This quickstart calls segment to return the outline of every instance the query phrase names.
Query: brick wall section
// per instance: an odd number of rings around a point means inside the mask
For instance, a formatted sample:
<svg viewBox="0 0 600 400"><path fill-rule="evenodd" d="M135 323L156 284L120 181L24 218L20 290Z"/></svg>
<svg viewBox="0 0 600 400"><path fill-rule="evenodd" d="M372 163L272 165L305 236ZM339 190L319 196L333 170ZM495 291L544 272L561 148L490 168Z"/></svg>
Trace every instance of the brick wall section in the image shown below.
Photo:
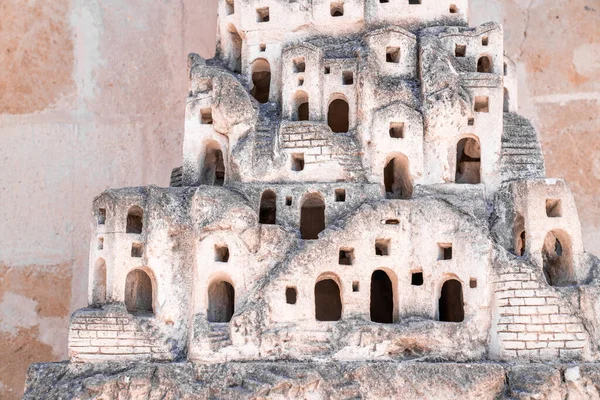
<svg viewBox="0 0 600 400"><path fill-rule="evenodd" d="M495 293L499 316L497 330L503 359L524 358L535 360L569 359L581 360L589 347L589 338L581 321L567 300L562 298L557 290L546 283L541 271L537 272L534 267L521 263L516 263L512 265L497 268L495 272Z"/></svg>
<svg viewBox="0 0 600 400"><path fill-rule="evenodd" d="M145 329L130 314L112 313L105 313L100 316L95 310L91 315L79 314L72 317L69 333L69 357L73 361L137 360L160 361L170 361L172 357L168 347L156 340L151 329Z"/></svg>
<svg viewBox="0 0 600 400"><path fill-rule="evenodd" d="M298 152L303 152L305 163L317 163L323 161L330 161L332 158L332 146L327 133L322 126L316 125L303 125L298 127L287 127L281 131L280 140L282 150L283 149L298 150Z"/></svg>

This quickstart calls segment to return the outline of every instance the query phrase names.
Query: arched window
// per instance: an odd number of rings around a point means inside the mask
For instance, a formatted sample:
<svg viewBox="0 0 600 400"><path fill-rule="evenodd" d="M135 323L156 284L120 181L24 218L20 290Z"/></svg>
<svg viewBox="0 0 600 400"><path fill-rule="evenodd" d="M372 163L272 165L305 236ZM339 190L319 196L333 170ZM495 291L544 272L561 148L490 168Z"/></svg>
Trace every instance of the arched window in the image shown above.
<svg viewBox="0 0 600 400"><path fill-rule="evenodd" d="M567 286L575 283L574 281L572 261L572 253L570 237L564 231L556 230L548 233L545 238L542 252L543 264L543 271L548 283L552 286Z"/></svg>
<svg viewBox="0 0 600 400"><path fill-rule="evenodd" d="M347 102L343 99L335 99L329 104L328 115L328 125L332 130L334 132L338 132L340 133L349 131L349 106Z"/></svg>
<svg viewBox="0 0 600 400"><path fill-rule="evenodd" d="M308 196L304 201L301 208L300 227L301 235L302 239L318 239L318 234L325 229L325 204L321 197L313 194Z"/></svg>
<svg viewBox="0 0 600 400"><path fill-rule="evenodd" d="M463 300L462 285L458 280L450 279L443 284L439 300L439 320L449 322L462 322L464 319L464 305Z"/></svg>
<svg viewBox="0 0 600 400"><path fill-rule="evenodd" d="M293 119L297 121L305 121L309 120L309 100L308 95L306 92L299 90L294 96L294 104Z"/></svg>
<svg viewBox="0 0 600 400"><path fill-rule="evenodd" d="M229 24L228 28L230 36L231 46L231 50L229 62L229 66L233 71L237 73L241 73L242 55L242 39L237 30L232 24Z"/></svg>
<svg viewBox="0 0 600 400"><path fill-rule="evenodd" d="M503 111L506 112L510 112L510 99L509 92L507 88L504 88L503 108Z"/></svg>
<svg viewBox="0 0 600 400"><path fill-rule="evenodd" d="M204 164L202 171L202 184L221 186L224 184L225 174L225 170L223 154L219 145L216 142L212 141L207 143L205 150Z"/></svg>
<svg viewBox="0 0 600 400"><path fill-rule="evenodd" d="M126 225L126 233L130 233L141 234L143 227L143 212L142 208L136 205L131 207L128 211Z"/></svg>
<svg viewBox="0 0 600 400"><path fill-rule="evenodd" d="M522 256L525 254L526 244L526 238L524 224L524 220L523 216L518 212L514 220L513 233L514 253L518 256Z"/></svg>
<svg viewBox="0 0 600 400"><path fill-rule="evenodd" d="M492 73L492 62L490 57L488 56L483 56L479 58L477 65L477 72L486 73Z"/></svg>
<svg viewBox="0 0 600 400"><path fill-rule="evenodd" d="M256 59L252 64L252 77L253 87L251 91L252 96L260 103L265 103L269 101L270 87L271 79L271 75L270 66L267 60L263 59Z"/></svg>
<svg viewBox="0 0 600 400"><path fill-rule="evenodd" d="M153 296L152 281L146 272L140 269L137 269L130 271L126 278L125 293L125 304L128 312L134 314L141 314L141 315L153 313Z"/></svg>
<svg viewBox="0 0 600 400"><path fill-rule="evenodd" d="M373 272L371 279L370 315L370 317L372 322L385 323L393 323L394 301L393 286L388 274L382 270L377 270Z"/></svg>
<svg viewBox="0 0 600 400"><path fill-rule="evenodd" d="M315 285L315 316L318 321L338 321L341 317L342 307L339 284L333 279L327 278L318 281Z"/></svg>
<svg viewBox="0 0 600 400"><path fill-rule="evenodd" d="M211 283L208 289L208 308L207 317L209 322L229 322L234 314L235 295L235 291L231 283L223 280L218 280Z"/></svg>
<svg viewBox="0 0 600 400"><path fill-rule="evenodd" d="M481 150L479 142L476 138L462 138L457 144L456 168L455 181L456 183L465 184L478 184L481 180Z"/></svg>
<svg viewBox="0 0 600 400"><path fill-rule="evenodd" d="M265 190L261 196L259 216L259 223L264 224L276 224L276 194L271 190Z"/></svg>
<svg viewBox="0 0 600 400"><path fill-rule="evenodd" d="M386 198L391 199L409 199L412 197L413 187L412 179L410 173L409 163L408 158L404 155L397 155L389 160L384 169L384 183L386 194Z"/></svg>
<svg viewBox="0 0 600 400"><path fill-rule="evenodd" d="M107 273L106 268L106 264L104 259L100 258L96 262L94 266L93 278L92 299L92 304L103 304L106 300L106 277Z"/></svg>

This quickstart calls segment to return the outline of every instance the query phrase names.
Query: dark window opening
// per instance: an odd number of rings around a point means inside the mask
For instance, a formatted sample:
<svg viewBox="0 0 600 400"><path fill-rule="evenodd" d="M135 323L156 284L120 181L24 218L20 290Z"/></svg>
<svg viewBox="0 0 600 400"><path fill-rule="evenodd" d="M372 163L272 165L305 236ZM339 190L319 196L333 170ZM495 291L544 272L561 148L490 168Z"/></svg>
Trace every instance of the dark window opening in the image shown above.
<svg viewBox="0 0 600 400"><path fill-rule="evenodd" d="M408 199L412 198L413 186L412 180L410 175L409 162L407 157L403 155L399 155L390 160L384 169L384 183L386 195L386 198L391 199Z"/></svg>
<svg viewBox="0 0 600 400"><path fill-rule="evenodd" d="M404 138L404 123L402 122L390 122L389 131L389 136L392 138Z"/></svg>
<svg viewBox="0 0 600 400"><path fill-rule="evenodd" d="M455 4L451 4L449 7L449 12L452 14L458 13L458 8Z"/></svg>
<svg viewBox="0 0 600 400"><path fill-rule="evenodd" d="M466 45L455 44L455 57L465 57L466 55Z"/></svg>
<svg viewBox="0 0 600 400"><path fill-rule="evenodd" d="M411 5L417 5L421 4L421 0L410 0L407 2Z"/></svg>
<svg viewBox="0 0 600 400"><path fill-rule="evenodd" d="M209 286L208 293L209 303L207 313L207 318L209 322L229 322L234 314L235 292L234 288L229 282L223 281L217 281L219 282L214 282Z"/></svg>
<svg viewBox="0 0 600 400"><path fill-rule="evenodd" d="M231 56L229 60L229 66L233 71L237 73L241 73L242 57L242 47L243 41L236 28L231 23L229 26L230 39L232 44L232 52Z"/></svg>
<svg viewBox="0 0 600 400"><path fill-rule="evenodd" d="M298 81L298 86L303 86L304 82L304 78L299 78Z"/></svg>
<svg viewBox="0 0 600 400"><path fill-rule="evenodd" d="M468 118L468 124L469 126L473 126L475 122L474 118Z"/></svg>
<svg viewBox="0 0 600 400"><path fill-rule="evenodd" d="M315 316L318 321L337 321L341 318L342 306L339 286L333 279L325 279L315 283Z"/></svg>
<svg viewBox="0 0 600 400"><path fill-rule="evenodd" d="M508 68L507 63L504 63L503 68L504 77L505 76L507 76L508 72Z"/></svg>
<svg viewBox="0 0 600 400"><path fill-rule="evenodd" d="M294 73L298 73L305 72L306 65L305 63L305 59L304 57L301 57L293 59L293 71Z"/></svg>
<svg viewBox="0 0 600 400"><path fill-rule="evenodd" d="M338 133L347 132L349 129L349 107L348 103L344 100L340 99L336 99L331 102L329 106L328 113L328 125L332 130L334 132Z"/></svg>
<svg viewBox="0 0 600 400"><path fill-rule="evenodd" d="M331 71L329 66L325 66L324 69L324 74L330 74L330 70Z"/></svg>
<svg viewBox="0 0 600 400"><path fill-rule="evenodd" d="M132 243L131 252L131 257L135 257L137 258L142 257L143 253L143 244L141 243Z"/></svg>
<svg viewBox="0 0 600 400"><path fill-rule="evenodd" d="M226 15L230 15L234 14L235 11L234 6L234 1L232 0L226 0L226 4L225 2L226 8Z"/></svg>
<svg viewBox="0 0 600 400"><path fill-rule="evenodd" d="M486 96L477 96L475 97L474 110L475 112L488 113L489 111L489 98Z"/></svg>
<svg viewBox="0 0 600 400"><path fill-rule="evenodd" d="M211 108L203 108L200 110L201 118L201 124L213 124L212 113Z"/></svg>
<svg viewBox="0 0 600 400"><path fill-rule="evenodd" d="M335 189L335 202L345 202L346 198L346 193L345 189L341 189Z"/></svg>
<svg viewBox="0 0 600 400"><path fill-rule="evenodd" d="M260 50L260 52L265 52L266 50L266 44L260 44L259 48Z"/></svg>
<svg viewBox="0 0 600 400"><path fill-rule="evenodd" d="M126 223L126 233L142 234L143 226L143 210L138 206L132 206L128 211Z"/></svg>
<svg viewBox="0 0 600 400"><path fill-rule="evenodd" d="M411 275L411 285L415 286L419 286L423 285L424 282L423 277L423 273L421 272L413 272Z"/></svg>
<svg viewBox="0 0 600 400"><path fill-rule="evenodd" d="M342 75L342 84L345 85L352 85L353 83L353 72L351 71L344 71Z"/></svg>
<svg viewBox="0 0 600 400"><path fill-rule="evenodd" d="M477 279L475 278L470 278L469 285L469 287L473 289L473 288L477 288Z"/></svg>
<svg viewBox="0 0 600 400"><path fill-rule="evenodd" d="M276 193L270 190L267 190L262 193L260 204L259 219L259 223L264 224L276 224Z"/></svg>
<svg viewBox="0 0 600 400"><path fill-rule="evenodd" d="M339 258L338 263L341 265L353 265L354 259L354 249L352 248L340 248L339 253Z"/></svg>
<svg viewBox="0 0 600 400"><path fill-rule="evenodd" d="M388 225L397 225L399 224L399 220L397 219L387 219L386 221L385 219L385 224Z"/></svg>
<svg viewBox="0 0 600 400"><path fill-rule="evenodd" d="M375 246L375 254L378 256L388 256L390 253L390 239L378 238L380 239L376 239Z"/></svg>
<svg viewBox="0 0 600 400"><path fill-rule="evenodd" d="M510 112L510 98L508 90L505 88L504 87L503 96L503 112Z"/></svg>
<svg viewBox="0 0 600 400"><path fill-rule="evenodd" d="M464 306L462 288L462 284L457 280L452 279L447 281L443 284L439 301L439 320L447 322L462 322L464 319Z"/></svg>
<svg viewBox="0 0 600 400"><path fill-rule="evenodd" d="M392 282L386 272L379 270L373 272L371 279L370 315L371 321L379 323L393 323L394 299Z"/></svg>
<svg viewBox="0 0 600 400"><path fill-rule="evenodd" d="M438 260L448 260L452 259L452 244L448 243L438 243Z"/></svg>
<svg viewBox="0 0 600 400"><path fill-rule="evenodd" d="M488 46L489 42L488 36L484 36L483 38L482 36L482 45L484 46Z"/></svg>
<svg viewBox="0 0 600 400"><path fill-rule="evenodd" d="M269 7L264 7L256 10L257 14L257 18L256 21L260 23L270 21L270 18Z"/></svg>
<svg viewBox="0 0 600 400"><path fill-rule="evenodd" d="M546 199L546 215L549 217L553 218L557 218L562 216L562 203L560 199Z"/></svg>
<svg viewBox="0 0 600 400"><path fill-rule="evenodd" d="M104 243L104 239L103 237L99 237L98 239L98 243L97 248L99 250L103 250Z"/></svg>
<svg viewBox="0 0 600 400"><path fill-rule="evenodd" d="M316 195L312 195L307 198L301 206L300 224L301 238L307 240L313 240L318 239L318 234L325 229L325 205L322 199Z"/></svg>
<svg viewBox="0 0 600 400"><path fill-rule="evenodd" d="M286 299L286 303L294 305L297 301L297 289L294 287L287 287L285 293Z"/></svg>
<svg viewBox="0 0 600 400"><path fill-rule="evenodd" d="M127 311L132 314L139 315L149 314L153 313L153 292L151 280L147 273L139 269L129 272L126 278L125 293L125 303Z"/></svg>
<svg viewBox="0 0 600 400"><path fill-rule="evenodd" d="M391 47L386 47L386 62L391 63L399 63L400 59L400 49L399 47L395 47L389 46Z"/></svg>
<svg viewBox="0 0 600 400"><path fill-rule="evenodd" d="M526 234L524 228L524 220L523 216L519 213L517 213L514 222L513 230L514 252L517 256L524 256L526 247Z"/></svg>
<svg viewBox="0 0 600 400"><path fill-rule="evenodd" d="M481 181L481 150L479 141L473 138L465 138L460 140L457 144L455 183L462 184L479 184Z"/></svg>
<svg viewBox="0 0 600 400"><path fill-rule="evenodd" d="M261 59L257 59L251 64L252 72L252 80L253 86L251 90L251 95L260 103L267 103L269 100L270 92L271 76L270 65L267 60Z"/></svg>
<svg viewBox="0 0 600 400"><path fill-rule="evenodd" d="M359 282L357 281L353 281L352 286L352 291L355 292L359 292Z"/></svg>
<svg viewBox="0 0 600 400"><path fill-rule="evenodd" d="M215 261L217 262L221 262L225 263L228 262L229 258L230 255L229 250L227 245L215 245L214 249L215 251Z"/></svg>
<svg viewBox="0 0 600 400"><path fill-rule="evenodd" d="M292 196L286 196L285 205L288 206L292 206L293 199Z"/></svg>
<svg viewBox="0 0 600 400"><path fill-rule="evenodd" d="M202 183L210 185L221 186L224 184L225 174L225 170L223 154L218 145L214 142L207 145L202 176Z"/></svg>
<svg viewBox="0 0 600 400"><path fill-rule="evenodd" d="M335 2L330 4L330 15L333 17L339 17L344 15L344 6L343 2Z"/></svg>
<svg viewBox="0 0 600 400"><path fill-rule="evenodd" d="M481 57L480 57L477 63L477 72L486 73L491 73L493 72L492 67L492 62L489 56L483 56Z"/></svg>
<svg viewBox="0 0 600 400"><path fill-rule="evenodd" d="M292 159L292 171L302 171L304 168L304 153L295 153L291 155Z"/></svg>
<svg viewBox="0 0 600 400"><path fill-rule="evenodd" d="M572 254L570 238L567 234L561 231L550 231L547 235L544 241L544 245L542 250L543 266L543 271L548 283L552 286L568 286L575 283L572 262Z"/></svg>
<svg viewBox="0 0 600 400"><path fill-rule="evenodd" d="M379 0L380 3L389 3L389 0Z"/></svg>
<svg viewBox="0 0 600 400"><path fill-rule="evenodd" d="M104 225L106 221L106 209L104 208L99 208L98 213L98 225Z"/></svg>

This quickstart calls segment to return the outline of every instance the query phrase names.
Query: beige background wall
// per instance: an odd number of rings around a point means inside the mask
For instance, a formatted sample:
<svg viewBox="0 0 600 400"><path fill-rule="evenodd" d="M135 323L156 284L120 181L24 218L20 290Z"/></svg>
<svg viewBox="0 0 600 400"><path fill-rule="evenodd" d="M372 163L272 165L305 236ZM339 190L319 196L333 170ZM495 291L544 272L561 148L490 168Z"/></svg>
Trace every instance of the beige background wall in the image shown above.
<svg viewBox="0 0 600 400"><path fill-rule="evenodd" d="M171 168L180 165L184 104L187 88L186 54L193 51L209 57L214 47L215 17L214 0L51 0L0 0L0 203L0 399L17 398L22 391L25 371L31 362L65 359L69 313L86 304L87 262L92 198L106 188L150 184L167 186ZM472 25L490 20L502 21L506 30L506 51L519 65L521 112L530 118L541 133L549 175L568 179L577 199L587 248L600 255L600 203L597 199L600 174L600 0L472 0Z"/></svg>

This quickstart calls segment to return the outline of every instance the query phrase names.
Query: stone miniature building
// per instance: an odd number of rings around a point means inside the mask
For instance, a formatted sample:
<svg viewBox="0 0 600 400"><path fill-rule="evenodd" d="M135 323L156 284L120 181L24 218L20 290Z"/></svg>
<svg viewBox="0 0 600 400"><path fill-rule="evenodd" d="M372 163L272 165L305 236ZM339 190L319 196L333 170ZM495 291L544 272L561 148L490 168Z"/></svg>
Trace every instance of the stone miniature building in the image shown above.
<svg viewBox="0 0 600 400"><path fill-rule="evenodd" d="M145 187L108 190L94 200L89 279L89 307L74 313L68 338L71 362L184 361L210 363L289 360L335 362L428 360L432 361L597 362L600 340L598 260L584 251L575 201L565 181L547 178L538 137L528 121L517 115L515 66L503 53L503 27L493 22L472 29L467 26L468 1L384 0L303 2L220 0L218 53L213 60L189 57L190 90L187 101L182 167L173 171L171 188Z"/></svg>

